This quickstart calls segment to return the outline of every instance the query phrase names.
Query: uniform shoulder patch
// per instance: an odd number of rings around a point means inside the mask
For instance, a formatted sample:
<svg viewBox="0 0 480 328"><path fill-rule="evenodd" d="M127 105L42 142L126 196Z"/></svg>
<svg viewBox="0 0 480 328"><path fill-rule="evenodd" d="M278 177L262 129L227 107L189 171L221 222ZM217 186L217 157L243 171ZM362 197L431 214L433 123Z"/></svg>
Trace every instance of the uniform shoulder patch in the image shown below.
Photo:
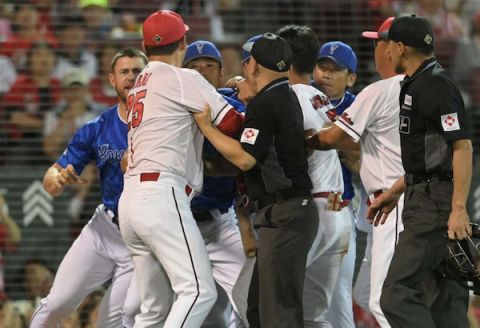
<svg viewBox="0 0 480 328"><path fill-rule="evenodd" d="M250 128L245 128L242 133L240 141L242 143L247 143L253 145L255 144L257 137L258 137L259 131L258 129Z"/></svg>
<svg viewBox="0 0 480 328"><path fill-rule="evenodd" d="M445 114L441 116L441 121L442 127L444 131L451 131L460 130L460 126L457 113L448 113L450 114Z"/></svg>

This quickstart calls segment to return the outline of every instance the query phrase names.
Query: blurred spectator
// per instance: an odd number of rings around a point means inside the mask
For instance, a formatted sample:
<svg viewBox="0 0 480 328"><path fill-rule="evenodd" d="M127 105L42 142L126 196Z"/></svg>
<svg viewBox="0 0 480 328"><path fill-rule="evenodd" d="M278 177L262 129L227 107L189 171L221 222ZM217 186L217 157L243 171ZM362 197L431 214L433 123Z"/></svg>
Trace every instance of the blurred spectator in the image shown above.
<svg viewBox="0 0 480 328"><path fill-rule="evenodd" d="M27 68L27 53L33 42L45 41L54 46L56 45L56 40L53 35L49 33L47 28L41 25L39 19L39 13L34 5L25 2L21 2L16 4L13 24L14 32L4 43L1 48L1 53L10 57L15 66L18 71L21 71Z"/></svg>
<svg viewBox="0 0 480 328"><path fill-rule="evenodd" d="M54 273L48 266L44 261L36 259L30 259L25 262L23 269L23 285L26 297L31 303L34 309L38 306L41 299L47 296L50 289L52 285L54 277Z"/></svg>
<svg viewBox="0 0 480 328"><path fill-rule="evenodd" d="M120 25L116 22L107 0L79 0L78 6L81 10L82 15L86 22L87 36L87 43L92 45L94 48L109 38L112 27Z"/></svg>
<svg viewBox="0 0 480 328"><path fill-rule="evenodd" d="M125 13L134 15L136 22L143 22L151 13L164 8L161 6L168 1L164 0L136 0L133 6L131 0L110 0L109 3L110 7L115 15L123 16Z"/></svg>
<svg viewBox="0 0 480 328"><path fill-rule="evenodd" d="M90 83L90 92L94 101L103 104L107 106L112 106L118 102L118 96L114 88L111 84L109 78L109 74L111 70L111 61L115 54L120 51L121 47L115 44L107 43L100 49L98 59L99 57L99 73Z"/></svg>
<svg viewBox="0 0 480 328"><path fill-rule="evenodd" d="M135 14L131 11L124 11L120 14L118 14L119 20L119 25L114 27L111 32L110 37L112 39L141 39L141 31L140 33L141 24L139 24Z"/></svg>
<svg viewBox="0 0 480 328"><path fill-rule="evenodd" d="M1 55L0 56L0 96L8 92L15 81L17 77L17 73L16 70L9 57Z"/></svg>
<svg viewBox="0 0 480 328"><path fill-rule="evenodd" d="M64 15L57 26L58 32L58 42L59 46L56 66L53 71L53 75L59 79L61 79L70 71L75 68L82 69L87 76L88 80L92 79L97 73L97 58L85 47L86 31L85 20L80 16L76 16Z"/></svg>
<svg viewBox="0 0 480 328"><path fill-rule="evenodd" d="M63 15L64 13L59 13L58 2L60 1L54 0L30 0L30 2L36 6L38 12L39 18L39 22L40 26L46 28L49 33L54 33L56 29L55 23L55 19L57 15Z"/></svg>
<svg viewBox="0 0 480 328"><path fill-rule="evenodd" d="M98 290L91 293L82 303L79 307L78 314L80 321L80 328L95 328L95 324L97 320L100 304L104 295L104 290Z"/></svg>
<svg viewBox="0 0 480 328"><path fill-rule="evenodd" d="M11 252L15 251L21 241L22 237L21 231L16 223L10 215L8 205L3 195L4 191L1 191L0 196L0 293L5 290L4 279L4 265L2 253L3 251Z"/></svg>
<svg viewBox="0 0 480 328"><path fill-rule="evenodd" d="M224 78L223 84L231 78L235 76L243 76L243 71L241 58L240 45L226 45L220 48L223 65L223 80Z"/></svg>
<svg viewBox="0 0 480 328"><path fill-rule="evenodd" d="M3 42L10 37L12 33L11 28L11 17L13 12L14 6L11 4L6 3L6 0L0 0L0 43Z"/></svg>
<svg viewBox="0 0 480 328"><path fill-rule="evenodd" d="M438 38L453 38L457 39L467 37L467 29L466 25L459 16L456 11L456 5L446 6L445 0L415 0L413 1L392 1L392 7L399 13L414 13L420 16L422 16L428 19L432 25L434 36Z"/></svg>
<svg viewBox="0 0 480 328"><path fill-rule="evenodd" d="M0 292L0 327L5 328L26 328L25 319L15 309L11 301L9 301L7 296L4 292Z"/></svg>
<svg viewBox="0 0 480 328"><path fill-rule="evenodd" d="M79 69L74 69L64 76L61 82L62 90L62 97L58 105L47 111L45 115L44 130L43 147L44 151L51 159L56 160L61 153L65 150L65 147L77 129L100 114L106 108L101 104L93 102L89 91L89 80L85 72Z"/></svg>
<svg viewBox="0 0 480 328"><path fill-rule="evenodd" d="M26 164L34 163L39 164L46 161L46 159L42 151L41 142L44 120L44 113L59 101L60 89L59 81L51 76L55 61L55 55L50 45L44 42L33 43L28 54L29 71L19 76L13 85L11 89L5 96L3 102L9 124L8 135L8 152L17 163Z"/></svg>
<svg viewBox="0 0 480 328"><path fill-rule="evenodd" d="M471 83L472 73L472 69L480 67L480 10L473 15L471 22L469 38L465 40L460 40L455 54L454 54L452 70L451 69L452 74L459 83L463 90L468 90Z"/></svg>

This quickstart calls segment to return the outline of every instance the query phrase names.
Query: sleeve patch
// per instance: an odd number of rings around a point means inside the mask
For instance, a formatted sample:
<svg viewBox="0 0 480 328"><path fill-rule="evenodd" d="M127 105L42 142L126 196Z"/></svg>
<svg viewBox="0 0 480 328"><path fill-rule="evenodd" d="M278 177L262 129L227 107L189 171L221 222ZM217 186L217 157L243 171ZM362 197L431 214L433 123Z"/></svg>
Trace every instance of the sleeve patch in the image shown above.
<svg viewBox="0 0 480 328"><path fill-rule="evenodd" d="M254 145L258 136L259 132L259 130L257 129L249 128L245 128L242 133L240 141L242 143L247 143L253 145Z"/></svg>
<svg viewBox="0 0 480 328"><path fill-rule="evenodd" d="M450 113L441 116L441 121L442 127L444 131L453 131L460 130L460 126L457 113Z"/></svg>

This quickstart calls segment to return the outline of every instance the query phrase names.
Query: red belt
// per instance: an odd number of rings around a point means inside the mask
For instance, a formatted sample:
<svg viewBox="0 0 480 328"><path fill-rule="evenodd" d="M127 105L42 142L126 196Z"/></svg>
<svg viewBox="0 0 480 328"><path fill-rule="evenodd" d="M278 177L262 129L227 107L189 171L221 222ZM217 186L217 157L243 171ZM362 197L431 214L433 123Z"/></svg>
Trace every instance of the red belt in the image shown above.
<svg viewBox="0 0 480 328"><path fill-rule="evenodd" d="M149 172L147 173L141 173L140 176L140 182L154 181L158 181L158 180L160 176L160 172ZM189 197L192 192L192 188L188 185L186 185L185 188L185 192Z"/></svg>
<svg viewBox="0 0 480 328"><path fill-rule="evenodd" d="M374 192L373 197L375 199L379 197L383 192L382 190L376 190L378 191ZM370 206L372 202L371 202L370 198L371 197L367 198L366 202L367 206Z"/></svg>
<svg viewBox="0 0 480 328"><path fill-rule="evenodd" d="M341 195L343 195L339 192L316 192L318 193L313 193L312 196L314 198L325 198L329 199L330 195L333 194L334 199L331 200L335 203L338 202L339 202L340 207L343 208L349 205L350 204L350 200L342 200Z"/></svg>

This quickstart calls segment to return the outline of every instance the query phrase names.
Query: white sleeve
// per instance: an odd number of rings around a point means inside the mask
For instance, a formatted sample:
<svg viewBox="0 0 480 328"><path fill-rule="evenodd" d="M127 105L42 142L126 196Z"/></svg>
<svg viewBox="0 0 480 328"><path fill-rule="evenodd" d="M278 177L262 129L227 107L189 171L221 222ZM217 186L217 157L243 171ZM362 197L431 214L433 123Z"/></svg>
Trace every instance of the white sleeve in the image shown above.
<svg viewBox="0 0 480 328"><path fill-rule="evenodd" d="M229 110L233 108L215 88L202 76L198 72L191 70L187 70L191 72L186 72L181 77L181 82L183 86L183 92L181 102L193 112L201 112L205 109L207 105L210 107L212 119L215 125L218 125Z"/></svg>
<svg viewBox="0 0 480 328"><path fill-rule="evenodd" d="M376 114L382 106L383 100L383 93L379 90L370 86L366 86L357 96L352 104L343 112L335 123L340 128L345 132L350 135L355 142L358 142L370 124L374 121Z"/></svg>

